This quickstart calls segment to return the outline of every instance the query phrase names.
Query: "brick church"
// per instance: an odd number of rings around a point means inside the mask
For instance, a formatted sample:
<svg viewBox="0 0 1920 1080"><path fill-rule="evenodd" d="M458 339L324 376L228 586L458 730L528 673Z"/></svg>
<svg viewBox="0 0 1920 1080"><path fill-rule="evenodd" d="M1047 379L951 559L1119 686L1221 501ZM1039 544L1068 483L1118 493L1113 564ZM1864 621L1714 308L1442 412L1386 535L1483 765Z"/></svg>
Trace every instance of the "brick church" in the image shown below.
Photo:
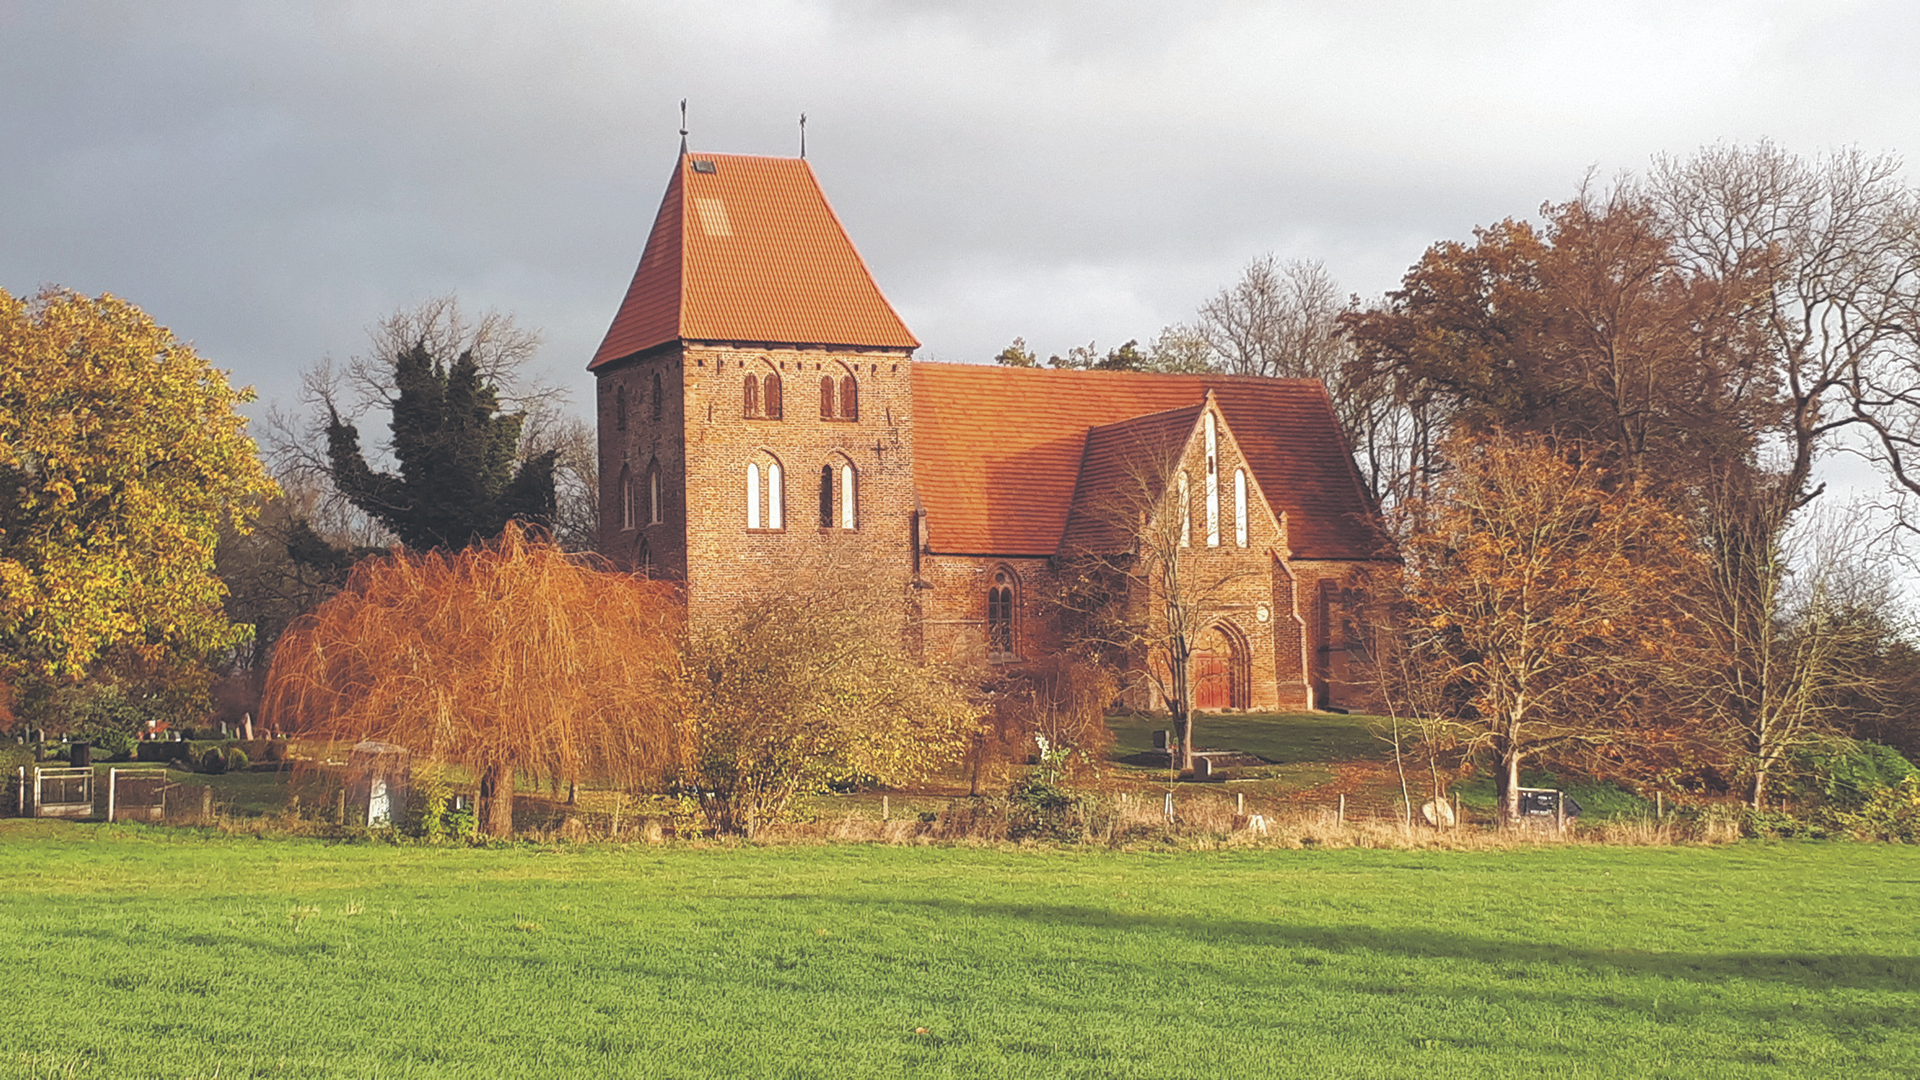
<svg viewBox="0 0 1920 1080"><path fill-rule="evenodd" d="M635 275L590 368L596 377L601 479L600 551L620 567L684 582L691 617L714 612L826 550L859 559L918 599L927 647L986 665L1016 664L1058 647L1062 627L1053 598L1062 557L1105 536L1097 501L1141 447L1166 456L1162 512L1180 517L1183 561L1234 583L1213 599L1192 670L1199 707L1270 710L1344 706L1361 700L1347 656L1353 629L1341 599L1351 572L1382 555L1383 535L1319 382L1245 377L1035 369L915 361L917 341L882 294L803 159L683 153L676 164Z"/></svg>

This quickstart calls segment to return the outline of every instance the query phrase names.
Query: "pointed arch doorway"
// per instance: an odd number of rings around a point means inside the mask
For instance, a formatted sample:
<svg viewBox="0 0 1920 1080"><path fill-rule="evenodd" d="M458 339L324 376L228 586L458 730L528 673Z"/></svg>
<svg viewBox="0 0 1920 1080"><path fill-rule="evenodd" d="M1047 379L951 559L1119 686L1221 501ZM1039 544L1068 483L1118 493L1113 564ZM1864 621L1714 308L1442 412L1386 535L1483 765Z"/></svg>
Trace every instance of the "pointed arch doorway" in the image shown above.
<svg viewBox="0 0 1920 1080"><path fill-rule="evenodd" d="M1201 710L1244 709L1248 707L1247 652L1239 637L1222 623L1203 631L1190 657L1194 691L1194 706Z"/></svg>

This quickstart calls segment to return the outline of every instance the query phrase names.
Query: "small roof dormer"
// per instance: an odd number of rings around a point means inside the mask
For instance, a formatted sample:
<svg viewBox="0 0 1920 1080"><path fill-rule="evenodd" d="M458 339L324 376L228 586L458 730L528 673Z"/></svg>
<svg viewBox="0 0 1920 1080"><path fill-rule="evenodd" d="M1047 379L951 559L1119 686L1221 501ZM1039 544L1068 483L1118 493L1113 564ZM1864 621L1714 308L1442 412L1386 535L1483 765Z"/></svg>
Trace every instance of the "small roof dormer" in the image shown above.
<svg viewBox="0 0 1920 1080"><path fill-rule="evenodd" d="M678 159L632 282L589 370L676 340L912 350L919 344L879 289L826 199L808 162L803 159L687 153Z"/></svg>

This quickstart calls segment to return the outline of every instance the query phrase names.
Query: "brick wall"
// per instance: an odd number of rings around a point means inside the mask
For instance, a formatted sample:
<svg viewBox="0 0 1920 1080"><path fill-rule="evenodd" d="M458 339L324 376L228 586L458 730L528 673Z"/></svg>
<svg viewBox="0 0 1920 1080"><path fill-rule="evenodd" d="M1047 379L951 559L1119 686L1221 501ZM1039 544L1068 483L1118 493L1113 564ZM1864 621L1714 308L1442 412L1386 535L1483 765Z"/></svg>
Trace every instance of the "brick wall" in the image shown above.
<svg viewBox="0 0 1920 1080"><path fill-rule="evenodd" d="M922 554L914 577L913 409L908 357L900 352L675 344L599 370L597 411L601 460L601 552L620 568L687 582L689 614L696 621L826 563L855 564L899 587L930 656L977 666L986 675L986 610L994 572L1004 566L1017 577L1016 652L1023 660L1048 654L1062 644L1057 604L1061 583L1047 558ZM1298 709L1315 702L1364 707L1369 700L1339 639L1322 652L1321 624L1340 627L1340 611L1321 618L1321 581L1344 581L1359 564L1287 561L1286 522L1274 516L1249 471L1249 540L1236 544L1232 477L1244 460L1223 420L1219 425L1220 546L1206 545L1203 440L1196 434L1183 453L1193 514L1192 545L1181 554L1188 581L1225 580L1204 601L1240 652L1246 704L1255 709ZM747 528L747 465L778 462L784 491L780 527ZM749 373L762 383L769 372L780 376L781 415L747 414L743 384ZM852 530L841 525L842 465L856 472L858 517ZM821 466L833 466L833 521L821 527L818 496ZM850 374L860 387L857 419L841 419L838 382ZM648 522L647 469L661 470L661 522ZM821 418L820 378L831 375L836 381L835 419ZM634 484L635 528L623 527L622 471Z"/></svg>

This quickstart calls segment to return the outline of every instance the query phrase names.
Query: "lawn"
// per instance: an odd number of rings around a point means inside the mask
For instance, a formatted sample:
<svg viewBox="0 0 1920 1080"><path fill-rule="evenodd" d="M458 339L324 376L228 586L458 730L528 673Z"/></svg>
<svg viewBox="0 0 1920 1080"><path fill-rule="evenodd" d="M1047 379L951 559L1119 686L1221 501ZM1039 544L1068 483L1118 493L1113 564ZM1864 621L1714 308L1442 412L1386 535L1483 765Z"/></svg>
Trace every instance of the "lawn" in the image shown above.
<svg viewBox="0 0 1920 1080"><path fill-rule="evenodd" d="M1198 715L1193 723L1196 744L1202 750L1232 750L1258 755L1276 763L1288 764L1390 759L1391 745L1374 734L1386 721L1378 717L1324 713L1224 713ZM1107 720L1116 737L1115 756L1125 756L1153 749L1153 731L1167 729L1170 721L1165 716L1115 715Z"/></svg>
<svg viewBox="0 0 1920 1080"><path fill-rule="evenodd" d="M0 957L7 959L9 1018L0 1028L0 1075L114 1077L1056 1077L1912 1076L1920 1054L1920 850L1837 844L1745 844L1720 848L1546 847L1505 852L1247 850L1175 853L858 846L443 849L221 837L188 829L0 821Z"/></svg>

